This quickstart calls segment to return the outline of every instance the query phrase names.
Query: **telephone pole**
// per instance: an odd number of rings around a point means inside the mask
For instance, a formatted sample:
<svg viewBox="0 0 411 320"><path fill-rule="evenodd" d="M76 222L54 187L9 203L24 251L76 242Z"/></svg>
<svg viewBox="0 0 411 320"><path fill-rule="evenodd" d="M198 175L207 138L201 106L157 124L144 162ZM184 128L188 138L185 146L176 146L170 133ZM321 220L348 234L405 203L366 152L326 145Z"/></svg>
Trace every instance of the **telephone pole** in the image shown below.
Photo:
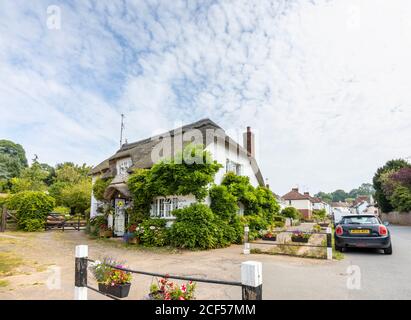
<svg viewBox="0 0 411 320"><path fill-rule="evenodd" d="M124 114L121 114L121 126L120 141L120 149L122 146L123 138L124 128L125 130L124 118L125 118Z"/></svg>

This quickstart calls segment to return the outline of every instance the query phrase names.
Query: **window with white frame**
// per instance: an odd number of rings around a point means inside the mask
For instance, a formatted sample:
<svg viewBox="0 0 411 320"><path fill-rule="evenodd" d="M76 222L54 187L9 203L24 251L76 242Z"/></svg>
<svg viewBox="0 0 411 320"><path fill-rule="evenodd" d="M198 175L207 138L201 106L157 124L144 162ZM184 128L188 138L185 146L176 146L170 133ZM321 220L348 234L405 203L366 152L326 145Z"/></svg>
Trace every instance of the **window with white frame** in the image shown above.
<svg viewBox="0 0 411 320"><path fill-rule="evenodd" d="M227 159L226 162L226 172L232 172L236 174L237 175L242 175L242 165L233 161L229 159Z"/></svg>
<svg viewBox="0 0 411 320"><path fill-rule="evenodd" d="M158 198L153 201L151 211L151 215L152 217L163 218L170 218L174 216L171 213L173 210L178 209L178 198Z"/></svg>

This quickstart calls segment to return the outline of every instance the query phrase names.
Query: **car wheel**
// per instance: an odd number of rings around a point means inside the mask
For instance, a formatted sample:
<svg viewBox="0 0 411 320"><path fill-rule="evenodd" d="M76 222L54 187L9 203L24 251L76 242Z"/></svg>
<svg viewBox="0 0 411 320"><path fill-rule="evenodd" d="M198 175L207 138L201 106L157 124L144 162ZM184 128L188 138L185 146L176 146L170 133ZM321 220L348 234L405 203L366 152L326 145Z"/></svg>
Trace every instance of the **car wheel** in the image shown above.
<svg viewBox="0 0 411 320"><path fill-rule="evenodd" d="M392 254L392 246L390 243L390 246L386 249L384 249L384 253L387 254Z"/></svg>
<svg viewBox="0 0 411 320"><path fill-rule="evenodd" d="M384 249L384 254L386 254L391 255L392 253L392 246L391 244L388 248Z"/></svg>

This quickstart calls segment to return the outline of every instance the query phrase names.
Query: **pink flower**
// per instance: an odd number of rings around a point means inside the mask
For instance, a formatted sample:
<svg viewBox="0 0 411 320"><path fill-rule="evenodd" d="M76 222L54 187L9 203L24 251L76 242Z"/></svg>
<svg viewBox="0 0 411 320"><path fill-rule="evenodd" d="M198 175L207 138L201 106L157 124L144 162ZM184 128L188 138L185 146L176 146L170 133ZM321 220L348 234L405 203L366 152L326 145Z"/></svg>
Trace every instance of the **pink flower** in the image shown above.
<svg viewBox="0 0 411 320"><path fill-rule="evenodd" d="M179 300L185 300L185 298L181 296L180 298L179 296Z"/></svg>
<svg viewBox="0 0 411 320"><path fill-rule="evenodd" d="M187 288L185 284L181 285L181 288L180 288L183 293L185 293L187 290Z"/></svg>

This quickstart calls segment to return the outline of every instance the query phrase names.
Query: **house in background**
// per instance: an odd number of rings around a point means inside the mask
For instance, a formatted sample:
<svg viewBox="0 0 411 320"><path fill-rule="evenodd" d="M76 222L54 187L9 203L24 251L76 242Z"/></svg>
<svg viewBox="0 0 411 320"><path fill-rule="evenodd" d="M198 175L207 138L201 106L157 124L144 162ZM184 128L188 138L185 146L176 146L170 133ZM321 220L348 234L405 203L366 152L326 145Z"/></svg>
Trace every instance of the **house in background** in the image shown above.
<svg viewBox="0 0 411 320"><path fill-rule="evenodd" d="M332 202L331 205L331 210L334 221L335 222L339 222L341 219L341 217L352 214L350 207L351 207L349 203L348 202L344 202L340 201L338 202Z"/></svg>
<svg viewBox="0 0 411 320"><path fill-rule="evenodd" d="M114 179L104 193L105 199L111 203L114 208L114 216L108 220L116 236L123 235L127 222L126 209L131 203L131 196L127 186L128 175L138 168L150 169L156 161L152 158L161 150L173 156L184 147L178 148L179 144L188 144L194 139L195 145L199 142L205 146L205 150L210 152L214 160L223 165L223 168L219 170L215 176L215 183L220 184L225 173L232 172L238 175L247 176L253 186L264 186L264 180L255 158L255 148L254 135L249 126L243 136L243 145L239 144L229 137L222 128L209 119L204 119L153 137L131 143L123 144L116 153L92 169L93 183L98 177ZM151 217L167 219L170 224L174 219L171 213L174 209L182 208L196 202L194 195L158 197L152 200ZM90 217L98 215L98 207L102 205L92 195ZM164 148L163 141L168 141L169 149ZM243 213L244 206L240 205L239 215ZM207 204L211 200L206 199Z"/></svg>
<svg viewBox="0 0 411 320"><path fill-rule="evenodd" d="M351 207L351 210L353 214L362 214L367 213L378 214L378 210L375 206L375 204L374 200L372 196L364 195L366 196L358 196L353 203Z"/></svg>
<svg viewBox="0 0 411 320"><path fill-rule="evenodd" d="M327 203L321 199L317 197L311 197L311 201L313 205L313 210L322 210L324 209L326 211L327 215L331 215L331 208L330 204Z"/></svg>
<svg viewBox="0 0 411 320"><path fill-rule="evenodd" d="M311 201L311 197L308 192L304 192L303 194L300 193L298 188L292 188L292 190L286 194L281 197L285 202L286 207L293 207L300 211L300 212L305 219L310 219L312 218L313 206L313 202Z"/></svg>

